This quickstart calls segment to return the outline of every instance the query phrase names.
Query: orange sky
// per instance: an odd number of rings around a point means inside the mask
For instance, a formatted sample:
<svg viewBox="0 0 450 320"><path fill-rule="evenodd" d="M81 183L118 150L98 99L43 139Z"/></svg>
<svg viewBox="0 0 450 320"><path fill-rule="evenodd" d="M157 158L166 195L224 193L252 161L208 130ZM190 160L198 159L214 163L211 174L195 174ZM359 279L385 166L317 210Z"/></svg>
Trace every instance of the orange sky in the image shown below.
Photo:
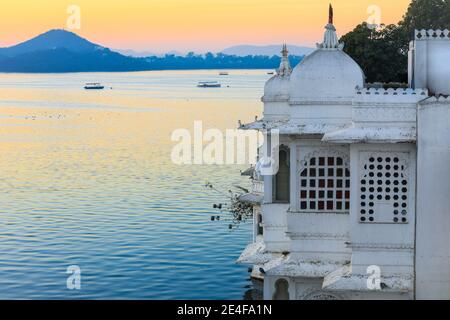
<svg viewBox="0 0 450 320"><path fill-rule="evenodd" d="M323 28L327 21L329 0L67 0L15 0L2 3L0 14L0 46L8 46L22 41L53 28L66 28L66 21L69 16L66 12L69 5L78 5L81 10L81 29L73 31L94 42L113 48L144 50L155 52L165 52L171 50L185 51L192 50L202 52L207 50L216 51L232 45L241 44L276 44L284 42L292 44L312 46L322 38ZM368 19L367 9L371 5L377 5L381 10L381 23L398 23L411 0L332 0L335 11L335 24L340 35L350 30L359 23Z"/></svg>

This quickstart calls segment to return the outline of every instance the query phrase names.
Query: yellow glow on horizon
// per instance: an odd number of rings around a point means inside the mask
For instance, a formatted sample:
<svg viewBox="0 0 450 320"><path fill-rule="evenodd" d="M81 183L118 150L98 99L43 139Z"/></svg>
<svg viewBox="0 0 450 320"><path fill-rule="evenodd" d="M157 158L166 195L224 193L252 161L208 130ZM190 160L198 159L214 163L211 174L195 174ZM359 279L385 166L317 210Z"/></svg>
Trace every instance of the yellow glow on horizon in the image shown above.
<svg viewBox="0 0 450 320"><path fill-rule="evenodd" d="M2 4L0 16L0 46L14 45L53 28L65 28L68 15L66 11L69 5L78 5L81 9L81 30L73 30L89 40L108 47L162 52L170 50L219 50L228 46L239 44L274 44L284 42L299 45L312 46L322 38L323 28L327 21L329 0L94 0L16 0ZM333 0L335 23L339 35L343 35L368 18L367 8L371 5L379 6L381 10L381 22L386 24L399 22L411 0Z"/></svg>

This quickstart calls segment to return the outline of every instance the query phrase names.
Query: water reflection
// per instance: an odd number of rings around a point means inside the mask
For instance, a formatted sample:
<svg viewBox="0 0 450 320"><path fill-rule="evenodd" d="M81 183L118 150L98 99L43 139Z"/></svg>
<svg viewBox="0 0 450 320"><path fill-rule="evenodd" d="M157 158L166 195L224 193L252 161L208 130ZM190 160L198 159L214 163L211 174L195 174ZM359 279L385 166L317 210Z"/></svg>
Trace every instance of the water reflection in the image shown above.
<svg viewBox="0 0 450 320"><path fill-rule="evenodd" d="M224 220L211 224L212 204L224 200L204 189L204 181L211 181L227 190L231 185L244 185L249 182L238 175L243 166L176 166L169 161L171 148L170 133L177 128L192 128L194 120L202 120L205 127L235 128L238 118L249 123L261 110L260 98L267 75L265 71L234 71L224 80L214 71L191 71L187 72L154 72L111 74L26 75L0 74L0 241L0 298L36 298L57 299L61 298L216 299L240 299L248 286L246 268L233 263L251 238L251 227L245 224L230 233ZM66 267L78 264L82 270L82 290L69 292L66 287ZM195 88L195 83L203 80L221 80L225 86L214 91ZM82 85L94 79L111 88L103 91L83 91Z"/></svg>

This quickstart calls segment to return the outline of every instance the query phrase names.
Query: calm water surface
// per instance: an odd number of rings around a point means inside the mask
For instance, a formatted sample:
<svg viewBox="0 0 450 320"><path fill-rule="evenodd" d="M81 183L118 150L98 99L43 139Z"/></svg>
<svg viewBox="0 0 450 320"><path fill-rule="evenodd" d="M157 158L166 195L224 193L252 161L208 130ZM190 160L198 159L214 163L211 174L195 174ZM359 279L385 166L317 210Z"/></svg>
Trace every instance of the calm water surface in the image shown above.
<svg viewBox="0 0 450 320"><path fill-rule="evenodd" d="M246 166L175 166L170 160L172 130L179 128L193 129L194 120L203 120L204 126L222 129L235 128L239 119L248 123L261 113L260 96L268 76L265 71L231 71L229 77L218 77L218 71L155 72L98 74L30 75L0 74L0 235L0 299L82 299L86 298L105 299L242 299L249 286L247 268L234 264L240 253L251 238L251 226L247 223L230 232L227 221L211 222L210 216L217 213L211 205L226 200L224 196L205 190L204 185L207 180L225 191L235 185L246 185L249 181L238 174ZM71 291L66 288L66 268L71 265L79 265L82 271L81 291ZM225 86L219 89L197 89L196 82L220 80ZM103 91L86 91L82 89L84 82L100 81L109 88Z"/></svg>

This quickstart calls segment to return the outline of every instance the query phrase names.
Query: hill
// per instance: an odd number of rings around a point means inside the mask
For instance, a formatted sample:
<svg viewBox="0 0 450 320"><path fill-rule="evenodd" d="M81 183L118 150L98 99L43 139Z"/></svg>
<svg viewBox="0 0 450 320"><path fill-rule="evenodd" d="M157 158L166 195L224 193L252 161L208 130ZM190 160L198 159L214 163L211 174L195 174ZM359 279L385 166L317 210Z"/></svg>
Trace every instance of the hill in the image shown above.
<svg viewBox="0 0 450 320"><path fill-rule="evenodd" d="M242 57L237 55L208 53L203 55L189 54L183 57L173 54L167 54L163 56L134 57L116 52L78 36L74 33L63 30L52 30L17 45L6 48L0 48L0 72L35 73L91 72L110 72L160 70L218 69L272 69L279 66L280 58L271 54L264 55L264 53L253 56L246 56ZM293 65L298 63L303 57L293 55L290 60Z"/></svg>

